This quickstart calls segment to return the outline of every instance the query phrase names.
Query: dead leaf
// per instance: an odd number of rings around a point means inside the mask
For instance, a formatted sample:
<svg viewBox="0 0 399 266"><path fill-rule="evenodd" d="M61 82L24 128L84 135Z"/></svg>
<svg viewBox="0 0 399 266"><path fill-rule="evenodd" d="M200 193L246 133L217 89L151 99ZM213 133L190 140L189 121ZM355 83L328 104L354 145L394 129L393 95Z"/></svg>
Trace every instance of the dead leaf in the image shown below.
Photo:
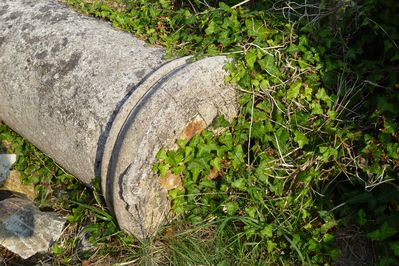
<svg viewBox="0 0 399 266"><path fill-rule="evenodd" d="M173 189L178 188L181 190L183 190L182 182L181 177L170 172L168 172L164 178L163 176L160 180L160 185L168 191Z"/></svg>
<svg viewBox="0 0 399 266"><path fill-rule="evenodd" d="M274 152L272 148L270 147L269 146L266 150L266 152L269 156L273 156L274 154Z"/></svg>
<svg viewBox="0 0 399 266"><path fill-rule="evenodd" d="M219 176L219 172L214 168L213 167L210 171L210 173L208 177L209 180L211 180L215 179Z"/></svg>
<svg viewBox="0 0 399 266"><path fill-rule="evenodd" d="M88 260L84 260L81 262L81 266L87 266L91 265L91 262Z"/></svg>
<svg viewBox="0 0 399 266"><path fill-rule="evenodd" d="M169 227L165 229L164 237L169 239L173 237L174 235L174 229L171 227Z"/></svg>

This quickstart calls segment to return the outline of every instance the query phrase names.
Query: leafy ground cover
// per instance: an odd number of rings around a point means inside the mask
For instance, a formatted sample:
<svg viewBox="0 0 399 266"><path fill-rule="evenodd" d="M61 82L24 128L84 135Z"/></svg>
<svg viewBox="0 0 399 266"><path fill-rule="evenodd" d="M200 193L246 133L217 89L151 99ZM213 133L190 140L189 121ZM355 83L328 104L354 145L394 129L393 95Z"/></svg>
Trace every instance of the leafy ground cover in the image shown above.
<svg viewBox="0 0 399 266"><path fill-rule="evenodd" d="M182 186L169 191L175 220L152 239L140 242L119 231L114 220L106 211L99 193L83 187L32 146L4 126L0 127L0 135L19 156L16 168L24 172L24 181L36 183L40 204L69 214L70 234L54 246L54 263L73 264L79 261L94 262L130 261L137 264L208 265L235 265L358 264L397 265L399 255L399 175L398 67L399 55L399 21L394 19L399 7L395 0L381 2L373 0L343 1L209 1L129 0L97 1L67 0L68 4L80 11L110 21L115 27L128 31L150 43L164 46L169 58L190 54L200 57L224 54L234 59L226 67L228 74L226 81L237 85L239 92L240 114L231 124L222 117L218 118L210 130L205 131L188 141L178 140L179 149L172 151L162 150L157 154L158 162L153 167L161 179L182 180ZM81 247L80 231L93 246Z"/></svg>

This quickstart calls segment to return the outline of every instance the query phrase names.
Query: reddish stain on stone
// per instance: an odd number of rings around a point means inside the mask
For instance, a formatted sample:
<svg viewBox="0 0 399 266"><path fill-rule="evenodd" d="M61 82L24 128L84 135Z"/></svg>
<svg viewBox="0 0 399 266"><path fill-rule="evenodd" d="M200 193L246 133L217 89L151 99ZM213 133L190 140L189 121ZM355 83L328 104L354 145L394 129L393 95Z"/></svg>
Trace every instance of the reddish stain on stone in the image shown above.
<svg viewBox="0 0 399 266"><path fill-rule="evenodd" d="M205 129L206 125L205 121L202 119L195 119L186 125L186 126L181 134L180 138L183 139L190 140L194 135L199 133L203 130Z"/></svg>

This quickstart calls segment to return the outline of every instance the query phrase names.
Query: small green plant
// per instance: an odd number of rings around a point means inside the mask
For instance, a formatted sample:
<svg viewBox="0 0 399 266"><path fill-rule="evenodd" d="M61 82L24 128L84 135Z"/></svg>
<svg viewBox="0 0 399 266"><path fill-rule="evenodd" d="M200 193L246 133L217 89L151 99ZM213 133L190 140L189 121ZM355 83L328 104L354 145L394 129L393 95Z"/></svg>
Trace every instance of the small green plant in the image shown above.
<svg viewBox="0 0 399 266"><path fill-rule="evenodd" d="M132 237L121 231L118 227L115 220L106 208L99 190L98 179L94 184L91 190L61 168L52 160L46 156L35 147L13 131L4 124L0 124L0 141L5 152L13 153L17 153L17 161L12 168L21 172L21 180L27 184L33 184L37 195L35 199L41 209L48 211L51 210L58 212L62 215L67 217L68 224L61 239L53 245L52 249L53 253L53 264L74 265L80 260L87 259L91 259L95 260L105 254L109 256L113 254L119 254L135 241ZM84 238L88 238L89 248L85 250L79 250L81 243ZM109 247L109 243L114 243L110 246ZM126 256L120 256L122 259Z"/></svg>
<svg viewBox="0 0 399 266"><path fill-rule="evenodd" d="M36 199L40 204L41 207L55 207L59 208L68 207L67 198L79 198L79 192L83 190L84 186L71 175L58 166L55 162L46 156L30 143L3 124L0 124L0 142L7 148L7 152L17 154L17 160L13 167L16 170L20 172L23 183L28 184L33 184L37 195ZM59 193L55 202L56 197L54 195ZM67 192L74 194L72 195L65 192Z"/></svg>

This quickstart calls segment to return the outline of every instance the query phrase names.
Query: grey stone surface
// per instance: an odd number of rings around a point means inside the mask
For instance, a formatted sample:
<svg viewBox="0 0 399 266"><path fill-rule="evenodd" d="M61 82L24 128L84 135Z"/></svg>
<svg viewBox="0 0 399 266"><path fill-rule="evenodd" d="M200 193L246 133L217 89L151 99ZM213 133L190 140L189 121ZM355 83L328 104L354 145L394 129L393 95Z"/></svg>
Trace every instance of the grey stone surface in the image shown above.
<svg viewBox="0 0 399 266"><path fill-rule="evenodd" d="M16 160L16 155L14 154L0 154L0 185L4 183L4 182L8 176L10 171L10 169L15 162Z"/></svg>
<svg viewBox="0 0 399 266"><path fill-rule="evenodd" d="M113 114L128 95L132 93L143 78L164 63L162 59L163 51L160 47L146 47L145 43L134 38L129 34L115 30L109 24L92 18L81 16L54 0L0 0L0 119L29 140L36 146L49 155L74 175L88 183L97 175L95 165L100 165L97 154L106 136L107 126L112 120Z"/></svg>
<svg viewBox="0 0 399 266"><path fill-rule="evenodd" d="M122 228L139 237L146 237L154 232L168 210L167 191L160 186L158 178L150 171L156 152L163 146L171 147L177 138L191 121L200 118L205 126L209 125L217 114L223 114L230 118L235 115L235 90L224 84L224 57L207 58L190 64L188 57L166 62L163 58L163 48L150 46L126 33L115 30L107 23L79 15L53 0L1 0L0 5L0 119L29 140L67 170L83 181L89 184L96 175L101 177L102 187L108 206L113 210Z"/></svg>
<svg viewBox="0 0 399 266"><path fill-rule="evenodd" d="M28 258L39 252L47 252L51 244L59 238L62 232L66 220L53 213L49 212L42 212L35 206L29 200L15 197L11 197L0 201L0 245L6 248L24 259Z"/></svg>

